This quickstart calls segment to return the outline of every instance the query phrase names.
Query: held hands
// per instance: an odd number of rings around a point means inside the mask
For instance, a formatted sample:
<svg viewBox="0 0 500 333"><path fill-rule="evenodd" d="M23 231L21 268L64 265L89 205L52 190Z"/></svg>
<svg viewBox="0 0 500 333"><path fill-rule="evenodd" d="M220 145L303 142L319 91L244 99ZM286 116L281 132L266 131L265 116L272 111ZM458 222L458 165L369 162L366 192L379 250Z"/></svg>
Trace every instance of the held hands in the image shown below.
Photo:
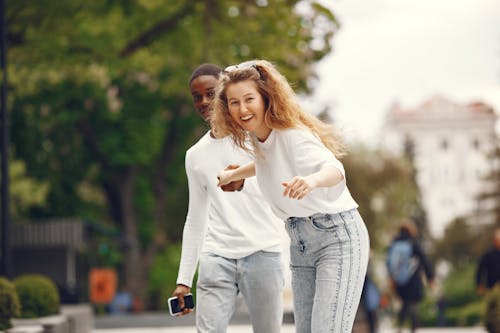
<svg viewBox="0 0 500 333"><path fill-rule="evenodd" d="M219 175L227 171L232 170L239 168L239 165L230 165L225 168L223 172L222 172L218 175L219 182L218 186L220 186L223 191L228 192L240 191L243 188L244 184L244 179L242 179L234 181L227 182L228 178L225 174L220 179ZM224 184L222 183L221 179L225 181L226 183Z"/></svg>
<svg viewBox="0 0 500 333"><path fill-rule="evenodd" d="M184 295L190 293L190 288L184 285L180 284L178 284L176 288L172 294L172 296L177 296L179 301L179 306L183 309L181 313L178 315L185 315L190 313L194 310L189 308L185 308L185 306Z"/></svg>
<svg viewBox="0 0 500 333"><path fill-rule="evenodd" d="M303 198L315 188L315 185L311 177L306 177L296 176L289 182L282 182L282 184L285 188L283 192L283 195L293 199L301 200Z"/></svg>

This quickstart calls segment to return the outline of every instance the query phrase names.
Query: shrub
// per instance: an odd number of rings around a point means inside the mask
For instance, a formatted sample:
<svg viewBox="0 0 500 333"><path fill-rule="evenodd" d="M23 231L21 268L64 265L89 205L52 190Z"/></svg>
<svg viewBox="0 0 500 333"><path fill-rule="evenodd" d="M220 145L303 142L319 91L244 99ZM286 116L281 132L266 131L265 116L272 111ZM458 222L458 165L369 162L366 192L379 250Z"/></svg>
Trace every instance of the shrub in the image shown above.
<svg viewBox="0 0 500 333"><path fill-rule="evenodd" d="M449 326L459 326L461 327L466 326L474 326L480 323L481 321L483 310L483 304L484 304L482 300L479 300L468 304L461 307L453 307L449 308L446 312L446 316Z"/></svg>
<svg viewBox="0 0 500 333"><path fill-rule="evenodd" d="M476 266L472 263L467 265L459 266L453 269L449 274L444 284L444 293L449 307L463 307L471 303L476 303L479 299L475 290L475 274Z"/></svg>
<svg viewBox="0 0 500 333"><path fill-rule="evenodd" d="M163 251L157 254L152 266L149 277L149 293L151 302L150 306L156 310L164 310L168 309L167 299L170 297L175 288L181 253L181 243L167 246ZM196 294L195 282L191 291L195 297ZM195 274L193 281L196 282L197 279Z"/></svg>
<svg viewBox="0 0 500 333"><path fill-rule="evenodd" d="M11 318L16 317L20 315L20 305L18 296L16 292L15 286L8 280L6 278L0 277L0 331L8 329L12 327L10 320Z"/></svg>
<svg viewBox="0 0 500 333"><path fill-rule="evenodd" d="M477 296L475 289L475 280L474 282L475 267L474 263L457 267L452 270L444 282L443 299L445 303L444 314L444 318L442 318L447 326L472 326L481 322L483 311L483 304L482 299ZM434 297L427 297L419 307L419 318L422 326L433 326L443 323L438 323L438 300Z"/></svg>
<svg viewBox="0 0 500 333"><path fill-rule="evenodd" d="M486 329L491 333L495 333L500 332L500 284L497 284L496 287L489 292L486 298L486 307L484 316Z"/></svg>
<svg viewBox="0 0 500 333"><path fill-rule="evenodd" d="M21 305L21 318L34 318L56 314L59 312L60 300L56 285L46 276L35 274L30 275L23 275L13 280L13 282L17 291Z"/></svg>

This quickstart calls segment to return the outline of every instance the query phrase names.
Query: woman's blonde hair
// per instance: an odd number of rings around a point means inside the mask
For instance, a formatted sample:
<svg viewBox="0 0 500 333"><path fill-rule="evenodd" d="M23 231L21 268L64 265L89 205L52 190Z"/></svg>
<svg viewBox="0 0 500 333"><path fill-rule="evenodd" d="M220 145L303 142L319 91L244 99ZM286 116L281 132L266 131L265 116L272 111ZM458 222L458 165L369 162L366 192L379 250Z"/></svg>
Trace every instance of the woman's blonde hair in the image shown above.
<svg viewBox="0 0 500 333"><path fill-rule="evenodd" d="M246 143L248 138L247 134L230 116L227 102L226 89L231 84L249 80L255 82L258 90L265 102L265 124L272 129L280 129L306 127L312 131L322 142L322 143L338 157L342 156L345 150L340 138L335 134L333 126L325 123L314 116L302 110L297 100L295 93L284 76L280 74L270 62L263 60L255 60L228 67L221 73L215 95L211 123L212 130L217 137L224 137L230 135L239 147L248 150Z"/></svg>

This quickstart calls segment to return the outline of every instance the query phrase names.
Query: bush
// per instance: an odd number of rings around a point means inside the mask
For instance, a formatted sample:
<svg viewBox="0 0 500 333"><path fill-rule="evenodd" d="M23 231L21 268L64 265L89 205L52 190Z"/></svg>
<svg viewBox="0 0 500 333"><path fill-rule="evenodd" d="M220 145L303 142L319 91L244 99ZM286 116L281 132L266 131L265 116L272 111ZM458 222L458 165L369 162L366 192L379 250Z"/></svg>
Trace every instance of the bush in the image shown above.
<svg viewBox="0 0 500 333"><path fill-rule="evenodd" d="M23 275L13 280L13 282L17 291L21 305L21 318L36 318L55 314L59 313L60 299L56 285L47 277L42 275L35 274L31 275Z"/></svg>
<svg viewBox="0 0 500 333"><path fill-rule="evenodd" d="M8 329L12 327L10 320L11 318L16 317L20 315L20 305L18 296L16 292L15 286L8 280L6 278L0 277L0 331Z"/></svg>
<svg viewBox="0 0 500 333"><path fill-rule="evenodd" d="M157 254L152 266L149 277L149 285L150 307L155 310L161 310L163 311L168 309L167 299L170 297L176 286L176 282L180 260L181 252L181 243L167 246L163 251ZM193 288L190 289L195 297L196 293L195 287L197 278L195 274L193 281Z"/></svg>
<svg viewBox="0 0 500 333"><path fill-rule="evenodd" d="M444 312L444 318L440 318L445 323L438 323L439 319L438 299L434 297L427 297L419 307L418 312L420 322L422 326L434 326L438 324L444 324L447 326L472 326L480 323L482 318L483 310L483 300L476 295L474 278L475 270L475 264L469 264L457 267L452 270L444 282L443 299L445 305Z"/></svg>
<svg viewBox="0 0 500 333"><path fill-rule="evenodd" d="M484 305L483 300L479 300L468 304L461 307L453 307L446 310L446 316L447 322L449 326L457 326L461 327L468 326L474 326L480 323L481 321Z"/></svg>
<svg viewBox="0 0 500 333"><path fill-rule="evenodd" d="M477 296L475 288L475 274L476 266L472 264L455 267L449 274L444 284L444 294L449 307L463 307L468 305L468 304L477 302L480 298Z"/></svg>
<svg viewBox="0 0 500 333"><path fill-rule="evenodd" d="M493 290L489 292L486 298L486 307L484 316L486 329L491 333L495 333L500 332L500 284L497 284Z"/></svg>
<svg viewBox="0 0 500 333"><path fill-rule="evenodd" d="M180 260L181 248L180 244L174 244L166 247L163 251L158 253L154 260L150 271L149 280L149 292L151 304L151 307L156 310L163 310L168 309L166 300L173 291L176 286L176 279Z"/></svg>

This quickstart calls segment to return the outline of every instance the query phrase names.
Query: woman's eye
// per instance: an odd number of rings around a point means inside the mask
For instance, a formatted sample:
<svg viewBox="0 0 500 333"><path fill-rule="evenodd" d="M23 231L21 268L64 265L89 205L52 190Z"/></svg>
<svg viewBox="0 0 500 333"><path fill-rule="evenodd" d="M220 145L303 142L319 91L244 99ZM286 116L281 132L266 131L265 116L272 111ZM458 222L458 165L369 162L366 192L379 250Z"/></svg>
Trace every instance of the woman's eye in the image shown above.
<svg viewBox="0 0 500 333"><path fill-rule="evenodd" d="M207 92L207 97L214 97L215 96L215 92L211 91L212 92Z"/></svg>

